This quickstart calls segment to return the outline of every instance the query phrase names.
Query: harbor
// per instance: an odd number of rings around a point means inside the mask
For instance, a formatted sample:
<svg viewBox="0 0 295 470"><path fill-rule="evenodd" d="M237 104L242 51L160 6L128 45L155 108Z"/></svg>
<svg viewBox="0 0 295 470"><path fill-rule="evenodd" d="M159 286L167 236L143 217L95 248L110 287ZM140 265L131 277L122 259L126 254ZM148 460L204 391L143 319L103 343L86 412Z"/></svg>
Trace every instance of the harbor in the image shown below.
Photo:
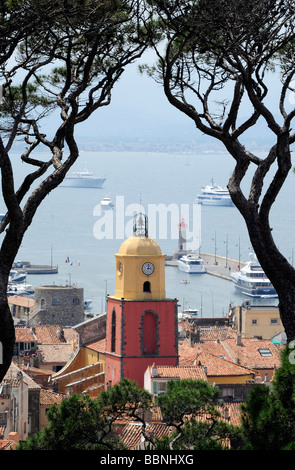
<svg viewBox="0 0 295 470"><path fill-rule="evenodd" d="M203 260L206 271L206 273L215 276L231 281L231 272L237 271L245 266L246 264L245 262L237 260L231 258L227 258L219 255L203 253L198 254ZM165 265L167 266L178 267L178 258L171 256L166 256Z"/></svg>

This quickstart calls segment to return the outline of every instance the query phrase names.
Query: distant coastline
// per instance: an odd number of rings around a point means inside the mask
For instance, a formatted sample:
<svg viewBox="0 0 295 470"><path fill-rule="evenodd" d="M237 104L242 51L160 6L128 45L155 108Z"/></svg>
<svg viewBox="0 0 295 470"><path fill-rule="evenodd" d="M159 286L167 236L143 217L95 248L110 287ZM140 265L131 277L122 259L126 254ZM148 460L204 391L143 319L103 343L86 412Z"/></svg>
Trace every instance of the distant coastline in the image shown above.
<svg viewBox="0 0 295 470"><path fill-rule="evenodd" d="M208 141L203 143L185 142L163 142L139 140L129 141L97 141L83 140L77 139L80 151L85 152L150 152L167 153L184 154L207 153L226 153L226 150L222 144L211 141L209 145ZM253 152L268 152L271 144L267 145L259 145L253 142L246 147ZM23 151L24 149L23 144L17 143L13 146L13 151ZM40 149L37 152L48 152L48 148Z"/></svg>

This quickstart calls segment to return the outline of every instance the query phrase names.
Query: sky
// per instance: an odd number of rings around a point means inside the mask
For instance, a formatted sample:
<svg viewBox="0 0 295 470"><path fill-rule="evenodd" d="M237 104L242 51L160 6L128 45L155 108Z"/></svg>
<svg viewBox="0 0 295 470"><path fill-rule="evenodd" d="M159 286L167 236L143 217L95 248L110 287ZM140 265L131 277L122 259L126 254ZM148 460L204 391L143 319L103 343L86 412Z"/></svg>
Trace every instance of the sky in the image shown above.
<svg viewBox="0 0 295 470"><path fill-rule="evenodd" d="M146 60L142 58L135 64L129 65L124 72L120 80L115 86L112 93L112 100L110 105L99 109L84 123L77 130L77 134L82 140L106 142L125 141L142 141L166 143L181 143L213 146L217 143L215 139L205 136L195 128L193 121L171 105L164 94L162 86L146 75L138 72L138 65ZM244 139L254 145L269 145L270 134L265 125L258 123ZM274 105L278 96L279 88L279 82L271 76L269 87L269 104ZM245 104L242 112L248 113L253 108ZM220 99L225 98L221 94Z"/></svg>
<svg viewBox="0 0 295 470"><path fill-rule="evenodd" d="M184 141L191 140L196 138L193 123L181 113L169 104L160 85L155 83L153 79L143 74L138 71L138 64L132 64L126 68L120 80L115 86L112 93L112 100L110 105L99 109L89 120L78 129L78 134L85 138L91 138L95 137L105 140L111 140L116 139L128 141L136 139L167 141Z"/></svg>

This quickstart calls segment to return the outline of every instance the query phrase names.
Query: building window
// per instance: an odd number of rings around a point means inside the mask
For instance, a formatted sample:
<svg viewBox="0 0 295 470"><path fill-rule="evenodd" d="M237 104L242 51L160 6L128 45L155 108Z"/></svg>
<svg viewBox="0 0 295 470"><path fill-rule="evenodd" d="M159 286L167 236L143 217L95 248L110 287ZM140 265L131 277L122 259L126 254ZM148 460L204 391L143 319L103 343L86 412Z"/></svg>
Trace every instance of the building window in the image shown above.
<svg viewBox="0 0 295 470"><path fill-rule="evenodd" d="M251 323L253 324L251 325L257 325L258 324L258 320L256 319L252 319Z"/></svg>
<svg viewBox="0 0 295 470"><path fill-rule="evenodd" d="M40 302L41 308L42 309L44 309L46 305L46 302L44 298L42 298Z"/></svg>
<svg viewBox="0 0 295 470"><path fill-rule="evenodd" d="M271 319L270 322L271 325L278 325L279 323L279 319Z"/></svg>
<svg viewBox="0 0 295 470"><path fill-rule="evenodd" d="M226 387L222 389L222 398L225 399L233 399L234 397L234 389L230 387Z"/></svg>
<svg viewBox="0 0 295 470"><path fill-rule="evenodd" d="M158 385L157 390L158 394L161 394L166 393L167 389L167 382L158 382Z"/></svg>
<svg viewBox="0 0 295 470"><path fill-rule="evenodd" d="M57 305L55 306L61 305L61 302L59 298L53 298L52 301L52 305Z"/></svg>
<svg viewBox="0 0 295 470"><path fill-rule="evenodd" d="M267 348L263 349L258 349L259 352L262 357L272 357L272 352Z"/></svg>
<svg viewBox="0 0 295 470"><path fill-rule="evenodd" d="M72 301L73 305L80 305L80 299L78 297L74 297L76 298L73 298L73 303Z"/></svg>
<svg viewBox="0 0 295 470"><path fill-rule="evenodd" d="M153 383L153 393L154 395L158 395L163 394L167 392L167 382L165 381L161 382L161 381L154 380Z"/></svg>
<svg viewBox="0 0 295 470"><path fill-rule="evenodd" d="M114 309L112 313L111 326L111 352L115 352L116 340L116 313Z"/></svg>
<svg viewBox="0 0 295 470"><path fill-rule="evenodd" d="M143 285L143 292L147 292L150 293L151 291L151 286L149 281L145 281Z"/></svg>

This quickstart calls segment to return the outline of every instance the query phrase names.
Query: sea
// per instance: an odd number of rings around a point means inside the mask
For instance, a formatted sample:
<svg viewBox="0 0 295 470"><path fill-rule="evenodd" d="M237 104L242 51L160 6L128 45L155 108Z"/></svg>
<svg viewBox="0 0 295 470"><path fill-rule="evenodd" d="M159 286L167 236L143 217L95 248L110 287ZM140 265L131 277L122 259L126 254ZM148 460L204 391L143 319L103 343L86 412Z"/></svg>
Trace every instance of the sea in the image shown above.
<svg viewBox="0 0 295 470"><path fill-rule="evenodd" d="M172 255L178 244L178 220L183 216L188 227L192 249L201 253L210 253L247 262L252 249L245 223L236 207L196 206L195 199L202 186L210 183L212 177L217 185L226 186L234 167L234 160L225 151L209 150L179 153L169 152L141 152L131 151L81 152L79 159L72 169L78 171L86 168L97 176L105 177L106 181L101 189L59 187L50 193L40 206L31 225L26 233L16 259L34 264L58 265L58 274L38 275L27 275L27 282L35 287L47 285L76 285L84 288L84 298L92 300L90 312L96 315L105 311L107 294L113 295L115 287L115 256L124 240L132 235L133 217L137 212L145 212L148 217L149 233L159 244L164 255ZM198 309L200 317L218 317L227 315L230 305L241 305L246 298L235 290L232 282L207 274L186 274L171 266L166 266L166 297L178 299L179 311L188 308ZM274 239L285 256L293 263L295 216L294 204L295 186L295 173L291 173L273 207L271 218ZM101 211L100 200L109 195L116 207L105 212ZM19 184L25 170L25 163L16 164L15 185ZM277 304L278 299L251 299L252 303ZM250 173L245 180L244 187L246 191L251 177ZM183 283L184 278L189 280L188 284Z"/></svg>

